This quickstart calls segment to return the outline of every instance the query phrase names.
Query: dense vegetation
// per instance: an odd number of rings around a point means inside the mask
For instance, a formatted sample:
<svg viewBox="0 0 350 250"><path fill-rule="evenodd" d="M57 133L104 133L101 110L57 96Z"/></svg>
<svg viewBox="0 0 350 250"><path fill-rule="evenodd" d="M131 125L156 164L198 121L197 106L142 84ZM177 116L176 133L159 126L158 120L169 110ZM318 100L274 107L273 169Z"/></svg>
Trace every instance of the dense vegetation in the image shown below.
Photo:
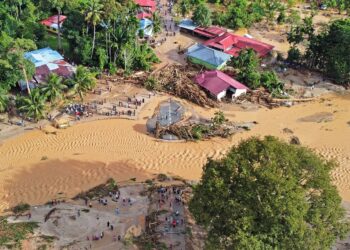
<svg viewBox="0 0 350 250"><path fill-rule="evenodd" d="M222 160L209 160L205 166L201 181L194 189L194 195L190 203L190 209L198 223L204 225L208 230L208 249L329 249L336 239L345 235L349 230L349 225L345 219L340 197L335 186L331 185L330 171L336 166L334 162L328 162L316 155L309 149L299 146L287 144L273 137L265 137L264 139L252 138L242 142L237 146L232 148Z"/></svg>
<svg viewBox="0 0 350 250"><path fill-rule="evenodd" d="M37 223L33 222L8 223L6 218L1 216L0 221L0 247L5 247L9 249L14 248L20 248L20 245L23 239L24 240L30 234L34 232L34 229L38 227Z"/></svg>
<svg viewBox="0 0 350 250"><path fill-rule="evenodd" d="M237 80L245 83L248 87L252 89L256 89L260 87L263 87L269 91L273 96L277 96L281 95L283 91L284 85L278 78L278 77L274 71L259 71L260 63L259 59L253 49L246 49L240 51L238 57L232 59L229 63L229 65L234 67L237 71L236 78Z"/></svg>
<svg viewBox="0 0 350 250"><path fill-rule="evenodd" d="M159 62L153 51L143 40L138 37L139 21L136 17L138 8L133 1L99 0L10 0L0 1L0 113L16 106L25 117L37 120L43 118L47 109L47 102L56 106L65 96L76 93L82 99L85 92L91 89L95 83L93 75L88 68L95 72L100 72L107 69L114 74L118 68L129 74L134 70L150 70L152 63ZM29 83L35 72L34 64L24 58L24 52L48 46L58 50L63 53L65 57L77 64L83 64L89 68L79 67L74 77L68 81L56 75L49 76L46 83L37 90L30 90ZM57 14L61 19L62 15L68 16L62 26L58 25L57 34L51 33L39 22L44 19ZM15 102L10 100L9 93L21 79L27 83L28 96L17 97ZM156 12L153 16L154 21L153 32L158 33L161 29L160 18Z"/></svg>
<svg viewBox="0 0 350 250"><path fill-rule="evenodd" d="M304 65L312 69L318 70L324 73L328 77L340 84L350 84L350 19L337 20L332 23L321 33L317 34L313 26L311 18L306 18L302 25L296 26L292 29L288 36L288 40L292 46L288 54L288 61L292 63ZM303 55L297 46L302 43L307 45L306 51Z"/></svg>
<svg viewBox="0 0 350 250"><path fill-rule="evenodd" d="M290 10L299 1L293 0L282 1L278 0L238 0L234 1L220 0L209 0L208 2L216 5L215 11L211 11L205 2L201 0L180 0L177 5L177 10L183 16L188 15L192 9L193 13L192 19L199 24L205 26L212 23L217 25L224 26L232 29L243 28L248 28L253 24L261 21L265 21L269 23L282 23L287 22L293 24L299 18L295 11L291 10L287 16L286 10ZM336 8L341 12L350 9L350 1L344 0L327 0L321 2L329 7ZM317 11L319 7L320 1L313 0L309 2L313 12Z"/></svg>

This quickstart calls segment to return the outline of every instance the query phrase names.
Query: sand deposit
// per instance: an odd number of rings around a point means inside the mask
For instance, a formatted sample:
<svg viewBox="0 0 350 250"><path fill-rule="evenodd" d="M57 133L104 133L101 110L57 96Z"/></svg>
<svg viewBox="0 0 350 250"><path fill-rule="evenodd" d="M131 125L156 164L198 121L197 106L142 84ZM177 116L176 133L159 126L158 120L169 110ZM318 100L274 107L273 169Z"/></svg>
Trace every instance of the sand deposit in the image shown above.
<svg viewBox="0 0 350 250"><path fill-rule="evenodd" d="M56 135L44 133L38 130L31 131L12 139L5 140L0 147L0 206L1 210L5 209L22 201L36 204L45 202L60 194L70 197L80 192L98 184L112 177L119 181L135 177L139 180L149 178L149 172L171 173L190 179L199 180L203 165L208 157L219 158L233 145L238 143L242 139L255 135L261 136L268 135L274 135L289 141L291 135L283 132L284 128L291 129L304 145L313 148L319 153L329 159L335 158L341 166L333 171L334 182L339 189L343 199L350 201L350 127L347 123L350 116L350 95L343 96L332 96L328 98L287 108L283 107L271 110L264 108L256 109L249 111L226 107L224 112L229 119L236 122L245 121L257 121L257 125L250 131L235 135L230 139L214 139L202 142L170 143L159 141L147 134L145 125L148 118L153 114L154 110L160 102L166 100L168 96L157 97L147 104L137 120L114 120L96 121L79 124L64 130L60 130ZM298 120L321 112L333 113L333 120L328 122L302 122ZM194 108L199 115L206 117L212 117L216 109L205 109L195 106Z"/></svg>

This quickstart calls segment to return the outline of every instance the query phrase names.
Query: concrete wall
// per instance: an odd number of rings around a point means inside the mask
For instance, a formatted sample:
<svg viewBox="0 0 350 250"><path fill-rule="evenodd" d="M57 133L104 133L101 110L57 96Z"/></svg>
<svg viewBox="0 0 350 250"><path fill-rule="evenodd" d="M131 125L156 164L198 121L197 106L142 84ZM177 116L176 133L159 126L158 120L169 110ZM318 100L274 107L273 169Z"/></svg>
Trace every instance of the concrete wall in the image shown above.
<svg viewBox="0 0 350 250"><path fill-rule="evenodd" d="M226 96L226 92L228 91L225 90L216 95L217 100L221 101L222 98Z"/></svg>
<svg viewBox="0 0 350 250"><path fill-rule="evenodd" d="M235 91L235 95L234 93L233 98L235 98L241 95L246 93L248 91L245 89L236 89Z"/></svg>

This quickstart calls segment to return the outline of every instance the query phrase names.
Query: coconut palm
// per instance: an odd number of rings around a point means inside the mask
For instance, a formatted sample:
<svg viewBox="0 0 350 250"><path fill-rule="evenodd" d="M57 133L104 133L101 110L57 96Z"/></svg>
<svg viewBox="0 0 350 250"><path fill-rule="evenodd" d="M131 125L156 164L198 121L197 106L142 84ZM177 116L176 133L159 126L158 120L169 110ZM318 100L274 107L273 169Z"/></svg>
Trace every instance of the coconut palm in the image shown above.
<svg viewBox="0 0 350 250"><path fill-rule="evenodd" d="M7 109L8 99L8 95L7 91L1 88L0 89L0 113L5 112Z"/></svg>
<svg viewBox="0 0 350 250"><path fill-rule="evenodd" d="M153 27L153 32L156 34L160 33L161 31L162 24L161 21L159 14L156 12L155 11L152 15Z"/></svg>
<svg viewBox="0 0 350 250"><path fill-rule="evenodd" d="M84 93L94 88L96 84L96 80L94 76L86 67L82 66L78 66L73 78L70 79L69 82L73 87L74 92L78 94L80 97L82 101Z"/></svg>
<svg viewBox="0 0 350 250"><path fill-rule="evenodd" d="M195 23L201 26L207 27L211 25L212 21L211 17L212 15L210 10L207 5L203 2L201 2L196 8L193 13L193 17L192 18Z"/></svg>
<svg viewBox="0 0 350 250"><path fill-rule="evenodd" d="M49 99L51 103L53 103L57 100L61 100L63 96L63 92L67 89L67 87L64 83L62 78L56 74L52 73L54 74L50 74L47 80L46 84L44 84L41 88L42 93Z"/></svg>
<svg viewBox="0 0 350 250"><path fill-rule="evenodd" d="M182 0L179 4L179 8L182 16L185 17L186 17L186 15L190 12L191 6L191 4L189 0Z"/></svg>
<svg viewBox="0 0 350 250"><path fill-rule="evenodd" d="M45 108L46 108L45 104L46 100L46 96L41 94L40 90L38 88L34 89L33 89L29 95L25 97L20 97L19 101L18 99L19 106L18 110L21 111L25 112L26 117L29 118L33 118L35 122L44 117Z"/></svg>
<svg viewBox="0 0 350 250"><path fill-rule="evenodd" d="M91 0L89 3L88 11L85 19L87 22L93 26L93 37L92 46L91 59L92 57L94 52L96 36L96 25L100 23L102 14L102 10L103 6L100 2L100 0Z"/></svg>
<svg viewBox="0 0 350 250"><path fill-rule="evenodd" d="M152 49L146 44L136 44L134 51L134 57L135 55L134 63L135 69L144 70L148 71L149 70L151 69L152 63L156 63L160 61L159 60Z"/></svg>
<svg viewBox="0 0 350 250"><path fill-rule="evenodd" d="M61 42L61 28L60 26L62 9L64 5L64 1L60 0L50 0L51 6L57 10L57 19L58 17L57 24L57 30L58 46L58 50L61 50L62 47Z"/></svg>

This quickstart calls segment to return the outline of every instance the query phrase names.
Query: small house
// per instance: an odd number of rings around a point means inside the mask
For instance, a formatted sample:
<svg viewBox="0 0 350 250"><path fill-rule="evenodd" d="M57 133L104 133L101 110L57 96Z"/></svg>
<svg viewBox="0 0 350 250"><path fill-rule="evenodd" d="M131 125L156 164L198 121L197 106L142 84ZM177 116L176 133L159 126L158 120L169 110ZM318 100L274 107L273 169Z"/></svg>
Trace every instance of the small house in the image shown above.
<svg viewBox="0 0 350 250"><path fill-rule="evenodd" d="M59 23L61 28L64 22L67 18L68 17L64 15L60 15L59 20L58 19L58 15L55 15L41 21L40 23L45 26L46 26L48 30L56 33L58 30L58 25Z"/></svg>
<svg viewBox="0 0 350 250"><path fill-rule="evenodd" d="M61 54L56 51L49 48L44 48L24 53L24 57L35 65L35 73L32 79L28 79L30 88L34 88L36 85L46 81L49 74L54 73L64 78L68 78L72 76L75 71L75 67L65 61ZM21 80L20 82L20 86L22 90L26 89L26 83Z"/></svg>
<svg viewBox="0 0 350 250"><path fill-rule="evenodd" d="M256 52L259 57L264 57L270 53L274 47L274 46L246 37L235 35L227 32L222 35L216 37L206 41L202 44L214 49L219 50L235 57L239 55L239 53L242 49L246 49L251 48Z"/></svg>
<svg viewBox="0 0 350 250"><path fill-rule="evenodd" d="M233 99L241 95L246 93L248 89L245 85L237 81L226 74L220 71L216 70L206 71L201 73L195 77L195 82L200 86L206 90L211 95L215 98L220 101L224 97L232 98Z"/></svg>
<svg viewBox="0 0 350 250"><path fill-rule="evenodd" d="M135 0L135 2L138 6L142 7L140 8L146 12L151 12L151 13L155 12L156 8L156 2L152 0Z"/></svg>
<svg viewBox="0 0 350 250"><path fill-rule="evenodd" d="M200 44L196 44L188 48L188 49L186 54L189 61L193 62L191 63L199 64L204 66L208 69L220 69L224 67L229 59L230 61L231 56L227 54Z"/></svg>
<svg viewBox="0 0 350 250"><path fill-rule="evenodd" d="M178 27L179 27L181 32L189 33L193 34L193 31L199 26L197 25L190 19L184 19L179 22Z"/></svg>

